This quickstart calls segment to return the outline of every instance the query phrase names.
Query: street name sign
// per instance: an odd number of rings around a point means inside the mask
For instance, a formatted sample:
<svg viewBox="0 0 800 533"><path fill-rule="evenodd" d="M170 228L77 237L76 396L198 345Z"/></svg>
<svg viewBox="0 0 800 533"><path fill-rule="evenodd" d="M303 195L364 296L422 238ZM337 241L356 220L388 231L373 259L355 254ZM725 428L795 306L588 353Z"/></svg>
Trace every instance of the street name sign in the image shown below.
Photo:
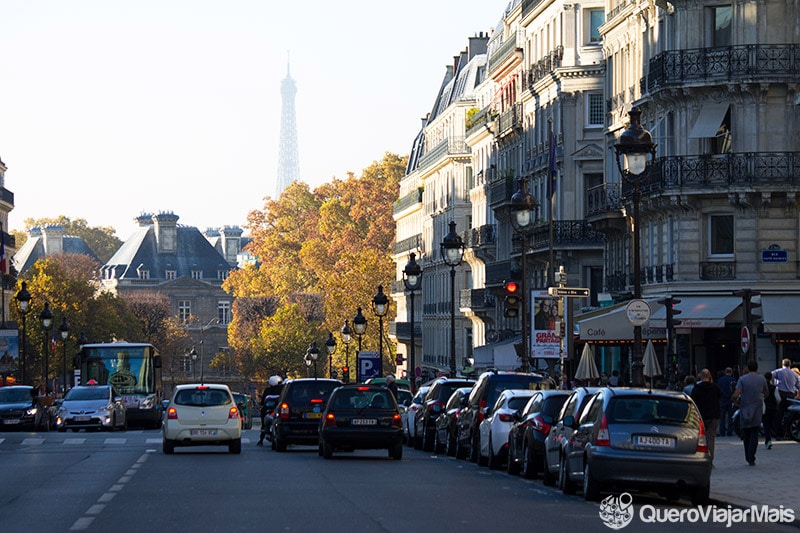
<svg viewBox="0 0 800 533"><path fill-rule="evenodd" d="M587 288L581 288L559 287L551 287L547 289L550 296L563 297L589 297L591 291Z"/></svg>

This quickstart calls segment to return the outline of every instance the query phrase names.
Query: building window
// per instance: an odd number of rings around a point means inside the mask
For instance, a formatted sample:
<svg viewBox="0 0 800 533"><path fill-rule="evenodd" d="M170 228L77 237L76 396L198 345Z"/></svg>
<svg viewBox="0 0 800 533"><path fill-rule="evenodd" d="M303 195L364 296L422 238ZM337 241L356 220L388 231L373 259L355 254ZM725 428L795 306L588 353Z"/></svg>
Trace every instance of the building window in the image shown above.
<svg viewBox="0 0 800 533"><path fill-rule="evenodd" d="M168 270L165 272L165 276L167 280L172 280L176 279L176 271L174 270Z"/></svg>
<svg viewBox="0 0 800 533"><path fill-rule="evenodd" d="M724 215L711 215L709 218L709 255L716 257L730 257L734 255L734 216L728 214Z"/></svg>
<svg viewBox="0 0 800 533"><path fill-rule="evenodd" d="M598 45L602 44L602 36L600 33L599 28L605 21L605 16L604 9L590 9L585 10L586 16L586 36L587 34L586 44L594 44Z"/></svg>
<svg viewBox="0 0 800 533"><path fill-rule="evenodd" d="M219 301L218 304L218 316L219 324L224 325L228 324L230 321L230 314L231 306L230 302L226 301Z"/></svg>
<svg viewBox="0 0 800 533"><path fill-rule="evenodd" d="M180 322L184 324L190 322L191 312L191 302L187 300L178 301L178 317Z"/></svg>
<svg viewBox="0 0 800 533"><path fill-rule="evenodd" d="M724 6L718 6L710 8L711 15L710 19L710 43L711 47L722 47L731 46L732 42L732 8L729 4Z"/></svg>
<svg viewBox="0 0 800 533"><path fill-rule="evenodd" d="M217 273L217 279L219 280L223 280L223 281L227 279L229 275L230 270L218 270Z"/></svg>
<svg viewBox="0 0 800 533"><path fill-rule="evenodd" d="M587 127L602 127L604 124L604 119L605 115L604 110L604 102L602 93L588 93L587 96L586 106L587 114L586 121Z"/></svg>
<svg viewBox="0 0 800 533"><path fill-rule="evenodd" d="M146 270L142 269L137 271L139 276L139 279L145 280L150 279L150 274L149 270Z"/></svg>
<svg viewBox="0 0 800 533"><path fill-rule="evenodd" d="M191 274L192 279L199 280L203 279L202 278L202 271L200 270L193 270L192 269Z"/></svg>

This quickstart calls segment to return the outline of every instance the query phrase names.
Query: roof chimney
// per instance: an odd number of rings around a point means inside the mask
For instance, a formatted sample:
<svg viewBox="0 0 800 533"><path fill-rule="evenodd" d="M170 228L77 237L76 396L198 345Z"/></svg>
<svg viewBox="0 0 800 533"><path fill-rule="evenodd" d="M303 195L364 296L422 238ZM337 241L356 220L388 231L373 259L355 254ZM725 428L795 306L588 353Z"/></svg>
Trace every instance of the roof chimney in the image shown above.
<svg viewBox="0 0 800 533"><path fill-rule="evenodd" d="M154 225L154 230L157 243L157 249L158 253L173 253L177 251L177 221L179 217L172 213L160 213L157 215L153 215L152 218Z"/></svg>

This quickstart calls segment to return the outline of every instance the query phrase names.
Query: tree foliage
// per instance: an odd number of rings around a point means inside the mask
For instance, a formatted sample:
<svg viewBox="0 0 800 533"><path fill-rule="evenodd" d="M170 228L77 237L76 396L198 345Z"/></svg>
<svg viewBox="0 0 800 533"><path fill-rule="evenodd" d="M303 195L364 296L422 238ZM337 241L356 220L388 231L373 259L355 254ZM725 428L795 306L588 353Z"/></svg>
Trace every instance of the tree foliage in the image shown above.
<svg viewBox="0 0 800 533"><path fill-rule="evenodd" d="M223 287L237 297L233 322L243 320L237 311L245 310L249 319L260 326L240 324L229 330L229 345L246 345L253 369L262 375L293 369L303 372L302 357L311 341L316 341L321 351L320 359L328 360L323 343L331 330L337 336L346 319L352 320L359 305L369 318L372 298L381 284L390 296L394 270L391 256L394 234L393 205L406 164L406 158L386 152L382 160L373 162L359 177L351 174L345 179L336 179L313 190L303 183L294 181L277 200L267 199L263 209L249 213L248 226L252 240L248 250L259 259L259 265L233 272ZM363 339L363 349L378 350L378 318L370 318L370 326ZM244 298L273 298L278 307L274 310L242 303ZM393 364L393 356L384 332L384 365ZM333 360L337 368L344 363L345 350L340 344ZM384 319L384 331L394 315L392 309ZM276 318L293 321L291 324L276 322ZM296 319L303 325L296 329Z"/></svg>
<svg viewBox="0 0 800 533"><path fill-rule="evenodd" d="M107 262L123 243L116 235L116 230L111 227L90 227L85 219L81 218L73 220L63 215L53 218L25 219L24 224L25 232L17 230L10 232L14 235L17 249L21 247L27 239L27 230L36 227L45 227L51 225L63 226L66 234L82 238L86 244L103 263Z"/></svg>

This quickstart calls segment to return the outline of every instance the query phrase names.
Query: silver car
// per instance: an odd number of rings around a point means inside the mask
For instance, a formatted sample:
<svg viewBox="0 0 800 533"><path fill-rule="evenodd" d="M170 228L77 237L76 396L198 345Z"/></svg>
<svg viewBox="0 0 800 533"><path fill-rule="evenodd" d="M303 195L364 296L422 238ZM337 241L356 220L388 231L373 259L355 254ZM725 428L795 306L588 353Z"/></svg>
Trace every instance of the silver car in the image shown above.
<svg viewBox="0 0 800 533"><path fill-rule="evenodd" d="M80 429L104 429L112 431L127 428L127 418L126 409L121 397L117 393L111 385L88 385L73 387L66 395L57 412L56 426L59 432L63 432L69 429L76 432Z"/></svg>
<svg viewBox="0 0 800 533"><path fill-rule="evenodd" d="M709 498L710 480L712 464L708 451L704 426L699 411L690 397L681 392L618 388L603 388L593 395L587 404L567 447L565 465L566 484L578 483L583 486L584 497L588 500L599 500L601 491L637 489L657 493L670 499L678 499L683 492L688 492L693 505L704 505Z"/></svg>

